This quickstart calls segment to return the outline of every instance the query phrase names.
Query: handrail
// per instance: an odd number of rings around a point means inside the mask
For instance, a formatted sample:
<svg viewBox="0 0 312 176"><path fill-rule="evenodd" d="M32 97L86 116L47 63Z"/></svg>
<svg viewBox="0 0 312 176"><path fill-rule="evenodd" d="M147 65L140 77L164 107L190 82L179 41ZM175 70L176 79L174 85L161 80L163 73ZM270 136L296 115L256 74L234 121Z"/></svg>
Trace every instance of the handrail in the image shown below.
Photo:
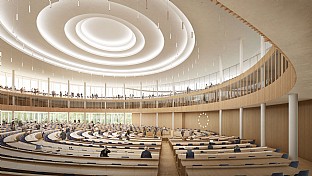
<svg viewBox="0 0 312 176"><path fill-rule="evenodd" d="M54 111L61 112L65 110L73 112L77 111L81 112L86 111L90 112L95 111L118 111L122 112L145 111L157 111L161 109L164 111L183 111L183 108L188 108L198 106L205 107L218 105L215 109L222 107L225 108L238 106L236 101L240 99L245 101L246 97L250 98L257 97L255 101L250 101L250 103L241 103L247 105L251 105L265 101L273 100L285 94L294 86L296 79L296 75L293 67L288 59L279 48L273 46L261 60L245 72L238 76L222 83L206 89L187 92L166 97L159 97L139 99L131 99L127 98L113 99L109 98L97 99L73 98L65 97L55 97L39 95L21 93L17 91L12 91L0 89L0 106L1 110L10 109L18 110L21 109L47 111ZM279 92L276 92L275 95L265 96L270 88L279 89ZM228 104L234 100L234 104Z"/></svg>

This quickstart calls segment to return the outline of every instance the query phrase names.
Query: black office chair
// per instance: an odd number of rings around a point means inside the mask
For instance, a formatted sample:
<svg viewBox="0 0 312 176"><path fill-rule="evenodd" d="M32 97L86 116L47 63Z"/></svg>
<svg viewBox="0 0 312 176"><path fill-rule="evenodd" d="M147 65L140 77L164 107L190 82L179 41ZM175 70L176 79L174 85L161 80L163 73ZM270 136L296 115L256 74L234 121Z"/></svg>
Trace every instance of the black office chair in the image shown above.
<svg viewBox="0 0 312 176"><path fill-rule="evenodd" d="M281 149L277 148L276 150L275 148L275 152L281 152Z"/></svg>
<svg viewBox="0 0 312 176"><path fill-rule="evenodd" d="M272 173L272 175L270 176L283 176L283 173Z"/></svg>
<svg viewBox="0 0 312 176"><path fill-rule="evenodd" d="M299 162L300 161L291 161L291 164L290 162L289 166L294 168L298 168Z"/></svg>
<svg viewBox="0 0 312 176"><path fill-rule="evenodd" d="M289 159L288 158L288 154L286 153L284 153L281 158Z"/></svg>
<svg viewBox="0 0 312 176"><path fill-rule="evenodd" d="M309 170L304 170L300 171L297 175L296 173L295 176L309 176Z"/></svg>

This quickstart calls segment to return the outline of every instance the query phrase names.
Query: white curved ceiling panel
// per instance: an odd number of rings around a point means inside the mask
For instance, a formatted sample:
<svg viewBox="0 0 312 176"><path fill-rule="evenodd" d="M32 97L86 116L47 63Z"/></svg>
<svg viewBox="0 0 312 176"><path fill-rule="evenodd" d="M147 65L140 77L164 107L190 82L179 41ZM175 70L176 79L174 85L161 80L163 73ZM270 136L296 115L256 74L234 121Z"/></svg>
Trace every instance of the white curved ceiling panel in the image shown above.
<svg viewBox="0 0 312 176"><path fill-rule="evenodd" d="M139 8L138 1L117 2L98 0L80 0L78 5L77 1L71 0L66 0L46 2L38 1L32 3L31 12L28 13L29 1L15 0L17 1L2 1L0 8L0 18L3 29L1 33L2 38L10 44L33 57L54 65L64 68L86 73L113 76L139 76L153 74L165 71L177 66L187 59L192 52L195 44L195 35L192 25L186 17L174 4L167 0L148 1L148 6L154 8Z"/></svg>

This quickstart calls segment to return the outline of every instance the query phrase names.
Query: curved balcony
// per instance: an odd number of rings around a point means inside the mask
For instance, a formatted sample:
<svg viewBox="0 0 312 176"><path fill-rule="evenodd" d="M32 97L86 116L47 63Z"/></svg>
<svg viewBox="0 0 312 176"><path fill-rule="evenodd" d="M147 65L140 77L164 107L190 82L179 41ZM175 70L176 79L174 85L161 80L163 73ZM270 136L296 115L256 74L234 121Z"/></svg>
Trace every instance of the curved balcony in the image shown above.
<svg viewBox="0 0 312 176"><path fill-rule="evenodd" d="M19 91L15 91L3 89L0 90L0 108L3 110L26 111L61 112L175 112L206 111L224 109L229 109L255 105L272 100L276 99L289 92L294 85L296 80L296 74L294 69L288 58L282 52L279 48L273 46L262 59L249 69L240 75L224 82L205 89L194 91L188 91L179 94L173 93L173 95L164 97L147 97L138 99L134 98L122 98L116 99L108 98L88 99L84 98L56 97L48 95L40 95L23 93Z"/></svg>

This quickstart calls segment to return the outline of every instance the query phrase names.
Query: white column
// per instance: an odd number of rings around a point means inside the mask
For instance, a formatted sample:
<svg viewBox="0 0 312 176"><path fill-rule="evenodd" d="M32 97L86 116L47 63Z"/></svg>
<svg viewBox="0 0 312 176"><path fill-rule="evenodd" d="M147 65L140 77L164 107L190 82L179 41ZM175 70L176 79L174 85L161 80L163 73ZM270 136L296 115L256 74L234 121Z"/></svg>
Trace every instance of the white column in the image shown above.
<svg viewBox="0 0 312 176"><path fill-rule="evenodd" d="M11 86L13 91L15 91L15 70L12 70L12 85Z"/></svg>
<svg viewBox="0 0 312 176"><path fill-rule="evenodd" d="M261 59L265 54L265 41L263 36L260 36L260 53Z"/></svg>
<svg viewBox="0 0 312 176"><path fill-rule="evenodd" d="M105 99L107 95L106 92L107 94L106 86L106 82L104 85L104 95Z"/></svg>
<svg viewBox="0 0 312 176"><path fill-rule="evenodd" d="M12 83L11 88L12 86L12 91L15 91L15 70L12 70ZM12 105L15 105L15 96L12 96ZM12 121L14 118L14 111L12 111Z"/></svg>
<svg viewBox="0 0 312 176"><path fill-rule="evenodd" d="M68 79L68 88L67 92L68 96L66 97L69 98L70 94L70 81ZM68 98L67 104L68 104L68 108L70 108L70 103L69 99Z"/></svg>
<svg viewBox="0 0 312 176"><path fill-rule="evenodd" d="M88 123L85 121L87 121L86 112L84 112L84 123Z"/></svg>
<svg viewBox="0 0 312 176"><path fill-rule="evenodd" d="M239 56L240 70L240 74L243 73L244 69L243 71L243 41L244 40L240 39L240 45Z"/></svg>
<svg viewBox="0 0 312 176"><path fill-rule="evenodd" d="M173 111L172 114L172 127L171 127L173 131L175 126L174 123L174 115L175 115Z"/></svg>
<svg viewBox="0 0 312 176"><path fill-rule="evenodd" d="M107 123L106 119L107 115L105 111L104 118L104 122L105 126Z"/></svg>
<svg viewBox="0 0 312 176"><path fill-rule="evenodd" d="M142 82L140 82L140 96L141 100L143 96L142 89ZM142 109L142 101L140 101L140 109ZM140 124L140 126L141 126L141 125Z"/></svg>
<svg viewBox="0 0 312 176"><path fill-rule="evenodd" d="M2 125L3 120L2 117L2 111L0 109L0 124Z"/></svg>
<svg viewBox="0 0 312 176"><path fill-rule="evenodd" d="M156 96L157 98L159 94L158 91L158 80L156 80ZM158 100L156 100L156 108L158 108ZM157 124L158 124L158 123L157 122Z"/></svg>
<svg viewBox="0 0 312 176"><path fill-rule="evenodd" d="M84 82L84 96L83 94L84 102L84 119L86 119L86 97L87 99L86 93L87 91L86 86L86 82ZM82 97L81 96L81 98L82 98Z"/></svg>
<svg viewBox="0 0 312 176"><path fill-rule="evenodd" d="M142 126L142 113L140 113L140 115L139 118L140 116L139 126Z"/></svg>
<svg viewBox="0 0 312 176"><path fill-rule="evenodd" d="M126 90L125 84L124 82L123 88L124 92L123 91L124 96L124 100L125 100L126 100L126 92L125 88ZM123 109L126 109L126 102L124 101L123 103ZM125 119L125 116L124 117ZM124 122L125 122L125 121L124 120Z"/></svg>
<svg viewBox="0 0 312 176"><path fill-rule="evenodd" d="M263 103L261 105L261 120L260 118L261 128L260 126L261 130L261 146L266 146L266 142L265 139L266 141L265 132L265 117L266 109L266 105L267 104Z"/></svg>
<svg viewBox="0 0 312 176"><path fill-rule="evenodd" d="M239 135L240 139L243 139L243 110L242 106L239 110Z"/></svg>
<svg viewBox="0 0 312 176"><path fill-rule="evenodd" d="M123 118L124 124L126 124L125 111L123 114Z"/></svg>
<svg viewBox="0 0 312 176"><path fill-rule="evenodd" d="M50 83L50 78L48 78L48 88L47 92L48 90L47 95L50 96L50 86L51 88Z"/></svg>
<svg viewBox="0 0 312 176"><path fill-rule="evenodd" d="M298 94L294 94L296 93L292 94L289 94L289 158L292 160L298 160Z"/></svg>
<svg viewBox="0 0 312 176"><path fill-rule="evenodd" d="M48 112L48 116L47 123L50 123L51 121L50 116L50 112Z"/></svg>
<svg viewBox="0 0 312 176"><path fill-rule="evenodd" d="M158 123L158 117L159 115L157 111L156 116L156 125L154 126L158 127L159 126Z"/></svg>
<svg viewBox="0 0 312 176"><path fill-rule="evenodd" d="M222 111L220 108L219 113L219 135L222 135Z"/></svg>
<svg viewBox="0 0 312 176"><path fill-rule="evenodd" d="M69 121L70 113L68 111L67 116L67 124Z"/></svg>

